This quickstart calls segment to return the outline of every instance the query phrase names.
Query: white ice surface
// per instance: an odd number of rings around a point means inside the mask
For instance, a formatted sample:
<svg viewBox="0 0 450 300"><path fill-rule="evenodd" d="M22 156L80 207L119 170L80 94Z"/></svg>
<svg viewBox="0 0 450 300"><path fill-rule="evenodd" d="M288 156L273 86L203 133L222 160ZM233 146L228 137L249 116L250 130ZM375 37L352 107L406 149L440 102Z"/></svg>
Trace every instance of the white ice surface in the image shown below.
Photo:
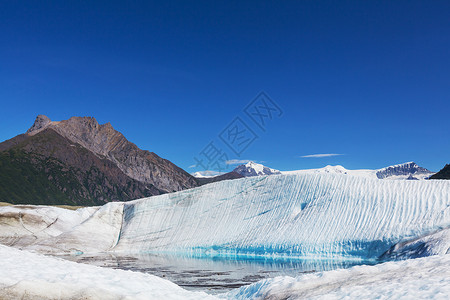
<svg viewBox="0 0 450 300"><path fill-rule="evenodd" d="M219 255L293 255L304 257L347 257L376 258L396 243L425 235L450 225L450 181L396 181L372 179L340 174L303 173L298 174L263 176L218 182L194 189L124 203L124 219L118 244L113 250L120 251L161 251L187 253L210 256Z"/></svg>
<svg viewBox="0 0 450 300"><path fill-rule="evenodd" d="M421 236L405 241L398 243L391 247L391 249L383 255L382 259L386 260L414 258L435 255L439 255L450 254L450 227L448 228L441 229L432 233Z"/></svg>
<svg viewBox="0 0 450 300"><path fill-rule="evenodd" d="M350 268L303 275L295 278L289 277L279 277L263 280L256 283L233 291L221 296L227 299L269 299L273 300L280 299L324 299L328 300L339 299L437 299L448 300L450 296L450 255L444 255L394 262L390 262L373 266L358 266Z"/></svg>
<svg viewBox="0 0 450 300"><path fill-rule="evenodd" d="M109 251L117 244L119 237L122 224L123 213L123 203L111 202L102 206L94 212L91 216L69 230L57 236L41 240L32 245L27 246L26 249L47 253L92 253Z"/></svg>
<svg viewBox="0 0 450 300"><path fill-rule="evenodd" d="M119 299L216 299L204 293L187 291L167 280L152 275L136 272L104 268L72 262L19 250L5 246L0 245L0 299Z"/></svg>
<svg viewBox="0 0 450 300"><path fill-rule="evenodd" d="M46 206L22 205L4 206L0 207L0 243L19 247L23 247L34 243L39 240L55 237L61 234L69 231L83 222L99 209L99 207L82 208L75 211L56 207Z"/></svg>

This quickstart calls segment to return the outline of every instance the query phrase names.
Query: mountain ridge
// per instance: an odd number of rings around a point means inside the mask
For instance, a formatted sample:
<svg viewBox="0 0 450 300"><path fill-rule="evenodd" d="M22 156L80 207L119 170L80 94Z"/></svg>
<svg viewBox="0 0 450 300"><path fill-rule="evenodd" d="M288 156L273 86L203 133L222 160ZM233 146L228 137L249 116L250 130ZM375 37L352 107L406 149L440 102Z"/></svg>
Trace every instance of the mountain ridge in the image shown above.
<svg viewBox="0 0 450 300"><path fill-rule="evenodd" d="M162 189L171 192L193 187L197 186L195 179L189 174L169 161L162 158L153 152L139 149L134 143L130 142L119 132L114 129L110 123L99 124L95 118L91 117L71 117L70 119L56 122L52 122L49 118L43 115L39 115L33 125L27 132L28 135L33 135L38 133L47 128L51 128L70 140L79 144L97 155L103 156L112 161L127 175L132 178L147 184L160 185ZM173 180L166 178L159 182L161 175L168 172L179 178Z"/></svg>
<svg viewBox="0 0 450 300"><path fill-rule="evenodd" d="M68 120L55 122L40 114L28 131L0 144L0 173L1 201L16 203L45 204L99 205L112 201L126 201L191 188L199 185L196 179L180 168L152 152L140 149L128 140L109 123L101 125L92 117L73 117ZM14 174L14 183L8 174Z"/></svg>

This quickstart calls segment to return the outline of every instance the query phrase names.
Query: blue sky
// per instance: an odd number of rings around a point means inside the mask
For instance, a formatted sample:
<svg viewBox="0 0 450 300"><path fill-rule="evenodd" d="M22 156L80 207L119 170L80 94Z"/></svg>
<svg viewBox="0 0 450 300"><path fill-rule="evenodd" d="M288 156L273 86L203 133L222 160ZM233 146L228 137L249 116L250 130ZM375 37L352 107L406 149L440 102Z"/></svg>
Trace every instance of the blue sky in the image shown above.
<svg viewBox="0 0 450 300"><path fill-rule="evenodd" d="M45 114L54 121L76 116L93 116L101 123L110 122L131 141L170 160L191 173L202 168L189 168L210 141L230 159L251 159L281 170L321 167L330 164L340 164L348 168L378 168L411 160L436 172L450 161L450 118L450 3L446 1L287 1L168 1L101 2L59 1L29 2L1 1L0 6L0 140L6 140L29 129L37 114ZM218 135L238 117L258 136L238 157L225 145ZM267 121L263 131L243 110L263 90L283 111ZM314 154L343 154L323 157L301 157Z"/></svg>

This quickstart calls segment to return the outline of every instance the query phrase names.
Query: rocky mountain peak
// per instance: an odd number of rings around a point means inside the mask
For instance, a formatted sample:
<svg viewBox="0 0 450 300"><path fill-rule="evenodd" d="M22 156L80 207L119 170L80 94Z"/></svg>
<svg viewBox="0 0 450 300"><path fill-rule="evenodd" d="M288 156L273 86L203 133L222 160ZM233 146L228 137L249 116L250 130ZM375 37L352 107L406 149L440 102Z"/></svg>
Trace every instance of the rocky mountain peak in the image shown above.
<svg viewBox="0 0 450 300"><path fill-rule="evenodd" d="M47 116L43 115L38 115L35 120L34 124L30 127L26 133L29 134L34 134L41 131L47 127L51 122L51 121Z"/></svg>
<svg viewBox="0 0 450 300"><path fill-rule="evenodd" d="M80 145L93 153L102 159L105 158L117 165L126 175L138 181L148 184L152 184L160 189L168 192L177 191L188 188L197 186L195 179L190 175L170 162L163 159L157 155L151 152L139 149L135 144L128 141L120 132L115 130L109 122L104 124L99 124L94 117L72 117L69 119L56 122L50 120L47 116L40 115L27 133L30 135L34 135L46 129L51 129L72 142Z"/></svg>

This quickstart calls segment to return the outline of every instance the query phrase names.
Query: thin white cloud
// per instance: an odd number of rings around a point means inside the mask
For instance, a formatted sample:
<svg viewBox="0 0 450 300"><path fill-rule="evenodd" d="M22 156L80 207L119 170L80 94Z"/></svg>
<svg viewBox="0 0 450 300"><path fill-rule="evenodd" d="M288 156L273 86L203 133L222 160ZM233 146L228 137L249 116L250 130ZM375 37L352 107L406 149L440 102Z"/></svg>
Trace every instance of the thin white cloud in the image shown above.
<svg viewBox="0 0 450 300"><path fill-rule="evenodd" d="M342 154L331 153L327 153L325 154L315 154L300 156L302 158L319 158L330 157L344 155Z"/></svg>
<svg viewBox="0 0 450 300"><path fill-rule="evenodd" d="M187 168L194 168L198 166L195 164L193 165L191 165Z"/></svg>
<svg viewBox="0 0 450 300"><path fill-rule="evenodd" d="M231 160L227 160L226 163L228 165L232 165L245 164L251 161L252 160L245 160L233 159Z"/></svg>

